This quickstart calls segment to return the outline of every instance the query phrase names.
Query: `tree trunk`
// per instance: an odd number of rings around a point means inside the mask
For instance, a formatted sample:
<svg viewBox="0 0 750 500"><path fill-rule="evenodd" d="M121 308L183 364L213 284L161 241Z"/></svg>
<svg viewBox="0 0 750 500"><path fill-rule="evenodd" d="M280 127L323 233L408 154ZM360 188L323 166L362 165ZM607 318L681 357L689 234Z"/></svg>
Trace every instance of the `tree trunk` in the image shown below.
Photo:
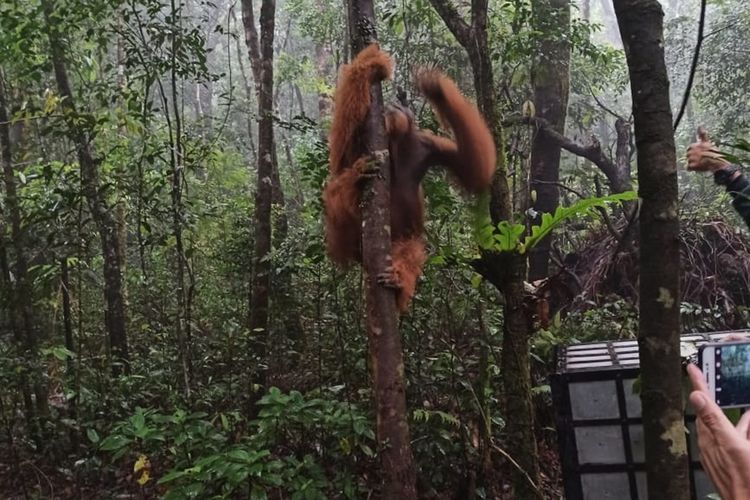
<svg viewBox="0 0 750 500"><path fill-rule="evenodd" d="M163 94L164 110L169 129L170 151L170 162L172 233L175 238L176 268L175 278L177 307L175 318L175 335L178 345L183 382L183 390L185 397L189 399L191 395L192 376L191 333L192 326L189 293L193 286L186 285L186 275L190 275L189 264L185 251L182 226L184 217L183 189L185 165L180 95L178 89L177 60L177 38L174 33L171 38L170 57L170 74L172 118L169 118L169 106ZM171 16L178 23L180 14L179 7L176 0L171 0Z"/></svg>
<svg viewBox="0 0 750 500"><path fill-rule="evenodd" d="M269 298L267 302L274 305L277 310L285 312L280 318L279 331L284 332L285 336L294 342L302 338L303 328L298 314L299 306L295 296L291 272L283 271L275 278L273 289L268 291ZM286 239L288 234L288 220L286 203L279 170L276 137L272 136L270 149L272 166L270 178L271 190L271 227L270 231L271 247L280 247ZM263 74L258 36L254 21L254 14L251 1L247 6L243 2L243 19L246 43L252 71L255 82L255 91L256 99L260 102L261 85L258 85ZM250 311L254 308L253 304L255 300L255 289L251 287L250 300ZM278 93L272 93L271 111L276 108ZM293 367L298 360L294 357L287 359ZM290 366L278 366L275 368L285 372ZM250 87L246 80L245 88L249 93ZM267 322L266 329L274 327ZM244 66L241 67L244 75Z"/></svg>
<svg viewBox="0 0 750 500"><path fill-rule="evenodd" d="M113 358L112 373L116 376L123 372L129 371L129 361L126 328L125 306L120 265L122 257L119 253L117 223L105 201L103 190L99 177L98 162L95 158L88 131L80 124L68 75L64 46L59 31L59 22L54 19L54 0L42 0L47 34L50 42L51 60L53 66L70 137L76 145L81 174L82 191L100 236L104 266L105 322Z"/></svg>
<svg viewBox="0 0 750 500"><path fill-rule="evenodd" d="M48 413L48 396L39 365L38 343L33 321L33 296L27 273L28 269L26 235L22 227L21 206L19 200L12 160L11 138L4 81L0 79L0 159L2 163L3 177L5 188L5 205L8 211L8 218L10 223L11 245L15 260L15 266L6 261L10 325L17 343L20 356L24 363L21 379L21 384L24 389L24 401L26 414L32 427L32 435L37 433L37 417L46 417ZM32 404L28 383L31 378L36 406ZM10 278L11 268L15 279Z"/></svg>
<svg viewBox="0 0 750 500"><path fill-rule="evenodd" d="M64 339L65 346L68 351L72 353L76 353L73 332L72 322L71 289L68 262L68 258L64 257L60 260L61 282L63 323ZM75 387L75 363L73 357L66 358L66 380L70 387ZM71 440L71 450L76 451L79 445L79 435L76 426L71 426L69 435ZM77 398L70 398L69 405L69 418L73 421L78 421L77 402Z"/></svg>
<svg viewBox="0 0 750 500"><path fill-rule="evenodd" d="M663 10L657 0L615 0L614 4L630 74L638 165L639 194L642 201L640 215L639 345L647 478L649 498L689 499L687 452L684 427L679 339L680 329L680 295L679 286L680 264L677 172L669 93L669 82L664 59Z"/></svg>
<svg viewBox="0 0 750 500"><path fill-rule="evenodd" d="M321 42L316 42L315 47L315 62L317 74L325 78L330 74L330 52ZM318 122L320 123L330 116L332 102L329 94L321 87L318 91Z"/></svg>
<svg viewBox="0 0 750 500"><path fill-rule="evenodd" d="M588 144L581 144L563 135L552 128L547 121L541 118L524 118L520 120L510 120L509 123L533 123L541 130L550 141L573 154L588 160L598 167L601 172L606 176L610 189L611 194L620 193L632 190L632 185L630 165L630 123L619 117L614 124L617 134L616 150L614 161L602 148L601 143L597 137L592 135Z"/></svg>
<svg viewBox="0 0 750 500"><path fill-rule="evenodd" d="M117 225L117 238L118 252L120 256L120 272L122 277L126 276L127 254L127 222L128 208L125 193L126 178L127 174L125 162L118 162L115 166L115 184L117 188L117 200L115 206L115 217ZM124 43L122 32L123 19L119 11L118 29L116 50L117 62L117 72L118 106L121 112L126 113L125 105L123 97L126 91L126 67ZM122 286L123 299L126 309L128 304L127 283L123 279ZM120 137L127 137L127 131L124 123L118 126Z"/></svg>
<svg viewBox="0 0 750 500"><path fill-rule="evenodd" d="M539 482L539 463L534 426L531 391L529 340L532 333L523 303L525 278L527 265L525 256L515 253L484 252L476 267L504 296L504 315L502 368L506 413L506 432L509 452L524 471L513 468L513 481L516 498L541 498L536 486ZM494 136L496 145L499 149L497 170L491 189L490 214L494 225L503 220L513 221L513 211L505 161L503 129L497 113L491 62L487 36L487 0L472 0L471 26L463 20L456 8L449 0L430 0L433 6L457 40L466 50L472 65L478 105Z"/></svg>
<svg viewBox="0 0 750 500"><path fill-rule="evenodd" d="M255 249L251 288L250 327L254 337L254 348L262 363L266 362L268 326L268 315L271 266L269 260L272 241L271 209L273 198L274 153L275 148L273 130L273 43L275 20L275 0L262 0L260 19L260 36L259 59L256 64L252 64L258 96L258 113L259 117L258 140L258 157L257 180L255 198ZM242 0L243 19L248 47L252 63L254 58L252 48L257 39L248 38L248 34L255 31L252 0ZM265 369L261 369L257 381L264 385L266 377Z"/></svg>
<svg viewBox="0 0 750 500"><path fill-rule="evenodd" d="M381 85L375 82L370 89L371 105L363 133L368 153L378 162L380 173L362 195L362 261L365 275L366 317L373 385L377 419L377 436L384 480L383 498L416 500L416 473L411 446L406 403L403 354L394 292L378 284L377 277L388 265L391 248L390 225L390 160L383 116L384 109ZM351 0L348 4L352 54L356 54L370 44L377 43L374 8L372 0Z"/></svg>
<svg viewBox="0 0 750 500"><path fill-rule="evenodd" d="M252 164L257 162L257 154L253 134L254 122L253 115L250 111L250 105L252 96L257 97L257 93L253 88L248 77L244 61L243 51L241 50L239 37L236 37L235 40L238 59L237 59L245 91L247 111L244 112L246 120L246 124L248 140L248 147L250 151ZM233 8L229 13L236 24L236 17ZM249 53L249 46L247 48Z"/></svg>
<svg viewBox="0 0 750 500"><path fill-rule="evenodd" d="M570 30L570 0L535 0L532 4L532 23L535 30L542 33L536 57L533 62L532 75L536 116L543 118L551 128L560 134L564 134L569 88L570 45L567 41ZM540 128L533 139L531 158L531 189L536 192L535 210L538 214L536 222L540 222L542 213L553 213L559 204L559 175L561 148L546 135L545 128ZM550 235L538 243L529 253L529 282L545 278L549 275L549 258L554 236Z"/></svg>

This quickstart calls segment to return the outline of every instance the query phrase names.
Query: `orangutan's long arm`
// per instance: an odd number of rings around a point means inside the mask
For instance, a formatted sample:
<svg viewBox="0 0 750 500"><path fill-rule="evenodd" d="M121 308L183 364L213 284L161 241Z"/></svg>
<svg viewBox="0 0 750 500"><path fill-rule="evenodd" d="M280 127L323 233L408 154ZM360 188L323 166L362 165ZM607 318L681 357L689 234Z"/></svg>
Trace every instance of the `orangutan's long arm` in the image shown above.
<svg viewBox="0 0 750 500"><path fill-rule="evenodd" d="M464 188L471 192L479 192L490 185L495 168L496 150L492 136L484 120L475 106L463 97L453 81L438 71L428 71L419 75L417 83L439 116L453 131L455 141L433 135L427 132L422 132L424 138L432 143L432 153L428 163L444 165L448 168Z"/></svg>
<svg viewBox="0 0 750 500"><path fill-rule="evenodd" d="M345 169L350 168L363 153L361 143L357 136L367 116L370 105L370 87L372 82L389 78L392 68L392 62L388 56L373 44L362 50L351 63L342 67L335 92L333 119L329 136L329 150L330 154L329 173L334 174L339 173Z"/></svg>

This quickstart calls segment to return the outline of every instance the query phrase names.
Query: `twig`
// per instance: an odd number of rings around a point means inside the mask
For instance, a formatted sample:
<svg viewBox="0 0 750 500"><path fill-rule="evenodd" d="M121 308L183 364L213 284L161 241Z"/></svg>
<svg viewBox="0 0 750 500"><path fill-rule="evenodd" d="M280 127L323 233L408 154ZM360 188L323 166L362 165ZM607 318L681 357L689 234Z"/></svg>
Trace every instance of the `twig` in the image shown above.
<svg viewBox="0 0 750 500"><path fill-rule="evenodd" d="M623 235L619 233L613 224L605 207L600 206L595 209L600 213L607 228L613 237L617 240L618 244L622 241ZM594 178L596 194L597 198L602 196L601 187L598 174Z"/></svg>
<svg viewBox="0 0 750 500"><path fill-rule="evenodd" d="M627 121L624 117L615 112L601 102L599 98L595 94L594 89L588 84L589 91L591 95L595 101L602 109L616 118L621 119Z"/></svg>
<svg viewBox="0 0 750 500"><path fill-rule="evenodd" d="M491 443L492 448L508 459L515 468L520 471L527 480L534 490L542 497L544 496L539 488L526 471L522 468L520 464L516 461L504 450L497 445L493 443Z"/></svg>
<svg viewBox="0 0 750 500"><path fill-rule="evenodd" d="M732 28L741 22L741 20L739 19L732 22L727 23L727 24L708 33L703 37L704 40L708 39L708 38L728 29Z"/></svg>
<svg viewBox="0 0 750 500"><path fill-rule="evenodd" d="M567 191L577 196L581 199L585 199L587 197L580 192L560 182L551 181L535 180L534 182L538 184L551 185L555 186L559 188Z"/></svg>
<svg viewBox="0 0 750 500"><path fill-rule="evenodd" d="M680 109L673 126L673 130L677 129L686 109L689 99L700 54L700 50L704 39L704 35L706 8L707 0L701 0L701 8L698 32L698 36L692 62L688 80Z"/></svg>

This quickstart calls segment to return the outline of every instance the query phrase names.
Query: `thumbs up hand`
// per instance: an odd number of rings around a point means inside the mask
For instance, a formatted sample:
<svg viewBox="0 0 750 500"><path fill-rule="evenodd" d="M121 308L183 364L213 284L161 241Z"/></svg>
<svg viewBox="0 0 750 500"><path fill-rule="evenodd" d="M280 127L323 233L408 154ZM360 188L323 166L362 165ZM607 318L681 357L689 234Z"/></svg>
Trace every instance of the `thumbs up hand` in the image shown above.
<svg viewBox="0 0 750 500"><path fill-rule="evenodd" d="M697 134L697 141L689 146L687 150L687 166L688 170L705 172L714 172L728 166L729 162L723 158L715 146L710 140L706 131L703 127L699 127Z"/></svg>

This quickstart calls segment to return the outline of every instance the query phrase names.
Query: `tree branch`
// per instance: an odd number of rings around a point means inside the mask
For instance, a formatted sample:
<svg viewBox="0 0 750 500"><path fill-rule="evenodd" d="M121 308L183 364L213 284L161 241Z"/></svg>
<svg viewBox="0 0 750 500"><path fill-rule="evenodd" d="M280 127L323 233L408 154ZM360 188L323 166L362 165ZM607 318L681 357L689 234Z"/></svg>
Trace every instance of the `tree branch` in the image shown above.
<svg viewBox="0 0 750 500"><path fill-rule="evenodd" d="M705 20L707 0L701 0L701 7L697 41L693 56L691 67L688 80L680 109L673 125L673 130L677 129L686 109L692 88L695 74L700 54L700 52L704 38Z"/></svg>
<svg viewBox="0 0 750 500"><path fill-rule="evenodd" d="M603 152L600 142L595 136L591 135L591 143L587 145L580 144L556 131L545 119L536 117L517 117L503 122L503 126L517 125L524 124L536 126L539 132L545 134L547 138L560 147L576 155L589 160L597 166L607 178L609 184L613 187L619 184L617 174L617 167L613 161Z"/></svg>
<svg viewBox="0 0 750 500"><path fill-rule="evenodd" d="M465 47L469 45L471 37L471 27L461 16L456 7L452 4L451 0L429 0L433 7L460 44Z"/></svg>

